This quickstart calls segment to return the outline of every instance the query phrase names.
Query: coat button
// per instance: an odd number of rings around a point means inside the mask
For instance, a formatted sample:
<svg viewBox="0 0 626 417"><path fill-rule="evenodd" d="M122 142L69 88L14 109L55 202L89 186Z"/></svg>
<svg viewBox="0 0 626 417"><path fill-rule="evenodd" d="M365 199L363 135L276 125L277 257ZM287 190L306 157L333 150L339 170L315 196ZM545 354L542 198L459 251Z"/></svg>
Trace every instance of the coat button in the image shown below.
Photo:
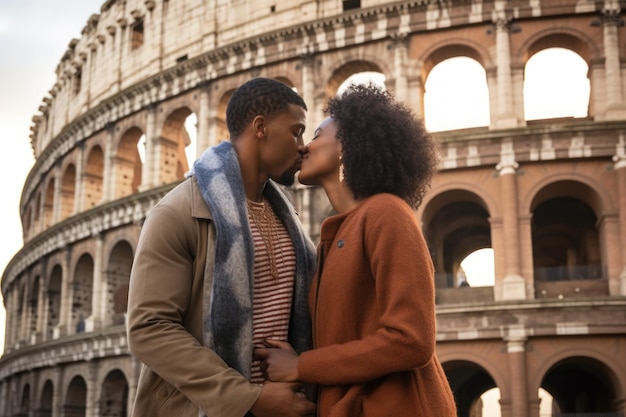
<svg viewBox="0 0 626 417"><path fill-rule="evenodd" d="M343 240L339 240L337 244L338 247L341 248L344 246L344 242Z"/></svg>

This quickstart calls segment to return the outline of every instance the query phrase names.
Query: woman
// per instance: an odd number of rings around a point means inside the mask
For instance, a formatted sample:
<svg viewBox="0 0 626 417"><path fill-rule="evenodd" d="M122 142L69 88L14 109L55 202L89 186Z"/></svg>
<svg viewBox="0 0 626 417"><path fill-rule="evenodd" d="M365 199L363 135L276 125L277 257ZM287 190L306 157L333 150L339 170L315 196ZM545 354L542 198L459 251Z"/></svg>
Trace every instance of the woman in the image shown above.
<svg viewBox="0 0 626 417"><path fill-rule="evenodd" d="M320 417L380 416L401 417L456 417L455 403L447 379L435 354L435 335L434 270L430 256L413 211L421 202L438 161L434 142L408 108L394 100L390 94L373 86L353 85L343 94L330 100L327 111L329 117L318 127L303 159L298 181L305 184L322 186L337 214L323 221L318 252L318 269L309 294L309 306L313 321L314 350L297 355L287 343L268 340L266 347L255 350L266 376L273 381L297 381L318 385L318 413Z"/></svg>

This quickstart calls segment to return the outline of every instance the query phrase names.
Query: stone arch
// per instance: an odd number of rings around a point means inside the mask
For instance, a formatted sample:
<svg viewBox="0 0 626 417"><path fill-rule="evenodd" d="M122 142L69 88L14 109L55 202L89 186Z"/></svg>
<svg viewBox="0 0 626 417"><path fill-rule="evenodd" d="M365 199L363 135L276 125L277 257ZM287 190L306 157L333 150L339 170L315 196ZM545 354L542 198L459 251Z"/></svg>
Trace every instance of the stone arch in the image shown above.
<svg viewBox="0 0 626 417"><path fill-rule="evenodd" d="M71 380L67 387L62 407L64 417L86 417L87 399L87 385L84 378L80 375L76 375Z"/></svg>
<svg viewBox="0 0 626 417"><path fill-rule="evenodd" d="M74 164L70 163L64 169L61 182L60 209L60 220L63 220L69 217L73 214L74 210L76 187L76 168Z"/></svg>
<svg viewBox="0 0 626 417"><path fill-rule="evenodd" d="M487 364L482 364L474 360L458 359L442 362L442 366L445 372L451 387L457 406L457 412L459 416L468 416L472 415L470 411L482 394L493 388L499 388L503 391L503 387L507 385L504 378L494 379L494 370Z"/></svg>
<svg viewBox="0 0 626 417"><path fill-rule="evenodd" d="M529 215L538 204L546 198L552 191L561 196L565 195L577 197L588 202L595 212L596 216L601 217L604 213L613 211L617 209L613 200L610 195L606 193L601 185L593 178L573 172L569 173L551 173L536 183L522 199L520 206L520 215ZM575 184L580 184L584 186L584 189L575 190ZM553 184L560 183L566 188L558 188Z"/></svg>
<svg viewBox="0 0 626 417"><path fill-rule="evenodd" d="M114 173L115 177L114 186L114 198L116 199L137 193L142 181L142 163L138 147L140 139L145 134L140 128L133 126L128 129L121 135L115 151L114 162Z"/></svg>
<svg viewBox="0 0 626 417"><path fill-rule="evenodd" d="M19 406L19 411L18 415L26 416L30 415L31 409L31 399L30 386L29 384L25 384L22 389L21 392Z"/></svg>
<svg viewBox="0 0 626 417"><path fill-rule="evenodd" d="M614 371L622 366L615 362L613 358L603 352L585 348L574 348L559 352L550 358L546 358L535 376L531 381L536 390L543 388L551 394L559 413L610 413L619 411L618 407L619 393L623 392L623 383Z"/></svg>
<svg viewBox="0 0 626 417"><path fill-rule="evenodd" d="M191 144L191 139L185 127L185 121L193 112L188 106L181 106L169 113L163 124L159 143L160 147L159 168L159 181L162 185L182 179L189 168L191 161L187 161L187 157L185 153L185 148Z"/></svg>
<svg viewBox="0 0 626 417"><path fill-rule="evenodd" d="M48 280L47 291L47 315L46 313L47 321L46 325L47 333L47 339L53 339L55 334L55 329L60 325L60 313L61 307L63 280L63 271L61 265L55 264L52 269Z"/></svg>
<svg viewBox="0 0 626 417"><path fill-rule="evenodd" d="M429 74L436 65L447 59L464 56L476 60L487 71L495 66L487 50L481 45L468 39L458 38L452 38L439 42L432 45L424 52L421 58L422 64L421 69L422 83L425 84Z"/></svg>
<svg viewBox="0 0 626 417"><path fill-rule="evenodd" d="M41 230L41 192L42 191L38 190L34 201L33 212L33 216L32 235L39 233Z"/></svg>
<svg viewBox="0 0 626 417"><path fill-rule="evenodd" d="M71 333L81 333L85 331L85 320L92 315L93 286L94 274L94 264L93 257L87 253L83 253L78 259L74 268L71 296L71 318L70 329Z"/></svg>
<svg viewBox="0 0 626 417"><path fill-rule="evenodd" d="M48 378L44 383L39 398L37 408L37 417L52 417L53 404L54 388L52 381Z"/></svg>
<svg viewBox="0 0 626 417"><path fill-rule="evenodd" d="M216 112L214 121L215 137L218 143L225 140L229 140L230 136L227 125L226 120L226 111L229 100L236 88L233 87L222 92L221 96L217 102L216 108Z"/></svg>
<svg viewBox="0 0 626 417"><path fill-rule="evenodd" d="M38 316L40 299L41 277L39 274L36 274L32 280L32 283L29 289L28 306L28 324L27 335L35 335L38 329L37 328Z"/></svg>
<svg viewBox="0 0 626 417"><path fill-rule="evenodd" d="M124 417L128 415L128 408L127 410L129 391L129 387L128 382L123 372L118 369L116 369L109 371L102 384L100 402L100 410L99 417Z"/></svg>
<svg viewBox="0 0 626 417"><path fill-rule="evenodd" d="M104 165L104 153L100 145L94 145L88 151L83 172L83 209L89 209L94 207L99 204L102 199L103 193Z"/></svg>
<svg viewBox="0 0 626 417"><path fill-rule="evenodd" d="M325 95L326 99L334 96L341 85L351 75L362 72L375 72L384 73L383 66L379 65L374 59L368 60L361 58L346 61L335 67L331 74L328 78L325 85Z"/></svg>
<svg viewBox="0 0 626 417"><path fill-rule="evenodd" d="M531 218L531 235L536 297L557 297L595 294L599 295L608 294L608 280L603 266L605 262L601 248L601 231L598 227L598 220L603 212L600 197L596 190L584 183L569 179L554 180L547 184L535 194L530 207L533 214ZM564 281L590 280L601 280L597 283L577 283L573 286Z"/></svg>
<svg viewBox="0 0 626 417"><path fill-rule="evenodd" d="M431 192L428 200L423 203L421 211L421 218L424 236L430 249L436 272L435 281L437 289L452 288L457 287L456 277L462 260L471 253L479 249L492 248L491 235L491 226L489 221L491 217L487 203L479 194L468 188L459 187L445 190L439 190L435 193Z"/></svg>
<svg viewBox="0 0 626 417"><path fill-rule="evenodd" d="M105 272L105 279L107 291L107 317L111 317L113 325L123 325L125 321L130 273L132 265L133 257L134 252L132 246L127 240L120 239L113 247L108 258L107 265Z"/></svg>
<svg viewBox="0 0 626 417"><path fill-rule="evenodd" d="M43 224L44 230L48 228L53 224L54 220L54 206L55 184L56 182L54 176L51 176L48 181L45 188L44 207L44 226Z"/></svg>
<svg viewBox="0 0 626 417"><path fill-rule="evenodd" d="M512 54L513 65L524 66L533 55L540 51L548 48L557 47L571 50L579 55L589 64L593 61L603 57L603 53L589 36L573 28L567 27L557 26L544 29L535 33L526 40L520 47L516 54Z"/></svg>

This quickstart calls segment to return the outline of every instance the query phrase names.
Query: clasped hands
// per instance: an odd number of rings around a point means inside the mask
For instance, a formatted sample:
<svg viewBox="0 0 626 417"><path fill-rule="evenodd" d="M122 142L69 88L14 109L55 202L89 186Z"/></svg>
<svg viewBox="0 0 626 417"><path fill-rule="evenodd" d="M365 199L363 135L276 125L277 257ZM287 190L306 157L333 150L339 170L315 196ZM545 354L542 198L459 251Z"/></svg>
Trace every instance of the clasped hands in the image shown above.
<svg viewBox="0 0 626 417"><path fill-rule="evenodd" d="M266 347L259 347L254 349L254 358L260 361L260 368L266 378L271 381L276 382L292 382L299 381L297 366L298 366L298 355L289 343L281 341L266 339L264 343Z"/></svg>

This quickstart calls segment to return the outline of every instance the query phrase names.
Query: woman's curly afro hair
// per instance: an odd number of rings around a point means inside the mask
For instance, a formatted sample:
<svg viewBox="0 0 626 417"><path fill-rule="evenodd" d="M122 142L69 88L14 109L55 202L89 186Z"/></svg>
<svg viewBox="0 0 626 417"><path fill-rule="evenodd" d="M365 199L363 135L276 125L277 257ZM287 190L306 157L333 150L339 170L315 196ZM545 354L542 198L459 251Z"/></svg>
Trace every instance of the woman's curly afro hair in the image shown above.
<svg viewBox="0 0 626 417"><path fill-rule="evenodd" d="M343 93L329 100L326 112L337 123L337 137L342 145L344 172L344 179L356 198L360 199L379 193L391 193L401 198L415 209L420 206L438 164L438 154L434 140L427 132L422 122L418 120L407 106L395 100L391 94L372 84L366 85L353 85Z"/></svg>

